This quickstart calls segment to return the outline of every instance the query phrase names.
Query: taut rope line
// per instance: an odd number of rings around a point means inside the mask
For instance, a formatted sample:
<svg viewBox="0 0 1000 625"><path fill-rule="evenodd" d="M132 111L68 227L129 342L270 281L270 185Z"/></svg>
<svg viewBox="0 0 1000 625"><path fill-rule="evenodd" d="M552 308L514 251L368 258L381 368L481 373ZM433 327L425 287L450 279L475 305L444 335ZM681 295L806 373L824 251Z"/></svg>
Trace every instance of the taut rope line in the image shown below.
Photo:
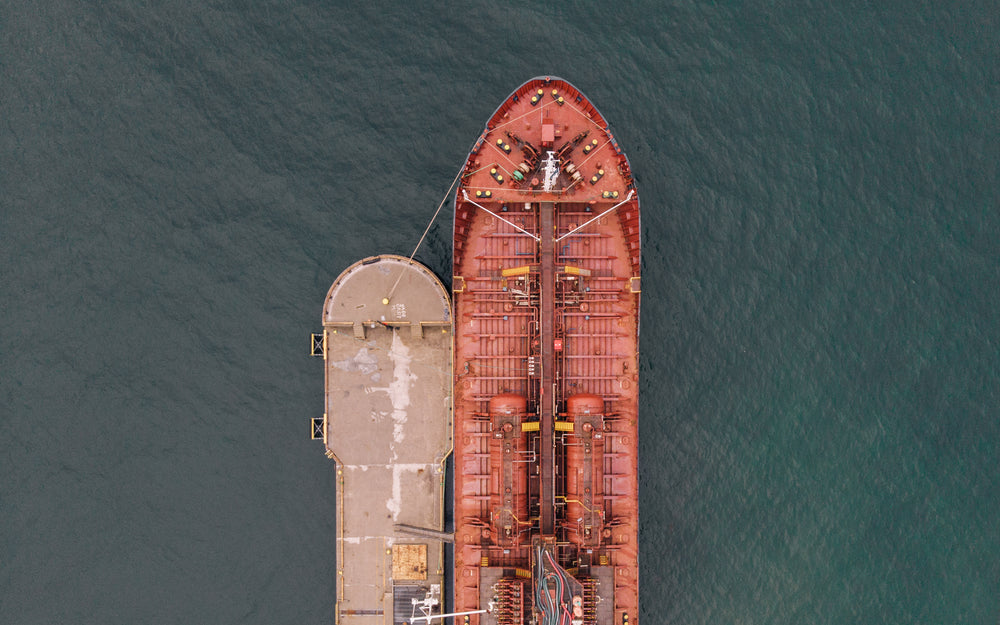
<svg viewBox="0 0 1000 625"><path fill-rule="evenodd" d="M450 195L452 190L464 171L464 166L459 171L442 200L409 258L407 263L412 263L412 260L428 233L440 211ZM387 305L389 302L405 271L404 269L399 276L387 295L383 299L383 305Z"/></svg>

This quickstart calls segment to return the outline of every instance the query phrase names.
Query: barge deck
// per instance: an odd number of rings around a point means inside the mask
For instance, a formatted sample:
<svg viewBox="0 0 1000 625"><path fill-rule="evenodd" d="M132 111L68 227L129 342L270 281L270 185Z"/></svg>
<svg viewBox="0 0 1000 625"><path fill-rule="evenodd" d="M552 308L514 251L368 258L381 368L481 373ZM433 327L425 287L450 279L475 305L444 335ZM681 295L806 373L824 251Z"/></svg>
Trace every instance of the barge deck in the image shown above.
<svg viewBox="0 0 1000 625"><path fill-rule="evenodd" d="M449 538L444 532L445 462L452 448L451 378L452 326L450 303L446 290L428 268L399 256L381 255L357 262L337 277L326 298L323 314L323 334L313 339L321 344L325 373L325 414L321 423L314 423L313 436L323 438L328 456L336 461L337 487L337 589L336 622L340 625L403 625L424 611L440 613L445 570L444 544Z"/></svg>

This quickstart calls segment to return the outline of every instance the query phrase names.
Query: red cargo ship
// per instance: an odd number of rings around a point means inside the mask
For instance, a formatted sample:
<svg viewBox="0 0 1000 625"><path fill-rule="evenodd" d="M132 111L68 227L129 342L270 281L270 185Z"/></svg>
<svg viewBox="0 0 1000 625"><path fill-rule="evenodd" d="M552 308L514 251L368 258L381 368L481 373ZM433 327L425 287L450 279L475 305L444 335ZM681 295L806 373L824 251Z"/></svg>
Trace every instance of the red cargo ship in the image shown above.
<svg viewBox="0 0 1000 625"><path fill-rule="evenodd" d="M472 624L634 624L638 621L637 492L638 343L640 276L640 205L628 162L601 114L579 90L559 78L539 77L524 83L496 110L468 157L455 198L454 240L455 382L454 392L455 528L455 612L488 611L459 617Z"/></svg>

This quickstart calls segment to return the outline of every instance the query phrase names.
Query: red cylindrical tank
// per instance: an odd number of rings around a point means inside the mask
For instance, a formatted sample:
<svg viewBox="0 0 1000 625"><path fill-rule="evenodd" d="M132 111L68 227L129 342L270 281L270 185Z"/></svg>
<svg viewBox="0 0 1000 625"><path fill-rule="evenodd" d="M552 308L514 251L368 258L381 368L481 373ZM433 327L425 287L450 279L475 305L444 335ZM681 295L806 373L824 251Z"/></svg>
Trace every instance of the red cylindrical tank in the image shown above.
<svg viewBox="0 0 1000 625"><path fill-rule="evenodd" d="M600 543L603 524L603 501L602 497L604 440L601 434L601 420L604 408L603 397L592 394L575 394L566 399L566 411L575 425L573 434L567 435L565 452L566 464L566 514L563 524L569 531L570 540L582 546L594 547Z"/></svg>
<svg viewBox="0 0 1000 625"><path fill-rule="evenodd" d="M602 397L594 394L580 393L568 397L566 401L566 411L571 416L575 416L589 414L602 415L604 410L604 401Z"/></svg>
<svg viewBox="0 0 1000 625"><path fill-rule="evenodd" d="M491 416L506 414L515 414L521 416L525 415L527 404L525 396L511 393L504 393L492 397L489 401L489 411Z"/></svg>
<svg viewBox="0 0 1000 625"><path fill-rule="evenodd" d="M507 546L518 545L520 529L529 525L528 500L528 464L525 460L523 452L526 448L525 439L521 426L527 411L527 399L522 395L507 393L493 396L488 403L493 432L490 445L491 497L491 531L494 542Z"/></svg>

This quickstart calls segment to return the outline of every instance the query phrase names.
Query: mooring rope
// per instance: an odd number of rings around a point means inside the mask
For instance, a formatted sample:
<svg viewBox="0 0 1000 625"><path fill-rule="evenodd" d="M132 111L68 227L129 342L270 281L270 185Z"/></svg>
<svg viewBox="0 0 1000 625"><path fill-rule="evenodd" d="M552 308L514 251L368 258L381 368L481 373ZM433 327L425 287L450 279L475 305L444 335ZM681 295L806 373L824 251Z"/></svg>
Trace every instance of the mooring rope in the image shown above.
<svg viewBox="0 0 1000 625"><path fill-rule="evenodd" d="M458 173L448 189L432 218L428 224L424 232L410 256L408 260L408 264L412 264L412 260L428 233L442 208L450 195L452 190L462 175L464 169L464 165ZM405 272L404 267L393 286L383 300L383 304L388 304L396 287L397 287Z"/></svg>

